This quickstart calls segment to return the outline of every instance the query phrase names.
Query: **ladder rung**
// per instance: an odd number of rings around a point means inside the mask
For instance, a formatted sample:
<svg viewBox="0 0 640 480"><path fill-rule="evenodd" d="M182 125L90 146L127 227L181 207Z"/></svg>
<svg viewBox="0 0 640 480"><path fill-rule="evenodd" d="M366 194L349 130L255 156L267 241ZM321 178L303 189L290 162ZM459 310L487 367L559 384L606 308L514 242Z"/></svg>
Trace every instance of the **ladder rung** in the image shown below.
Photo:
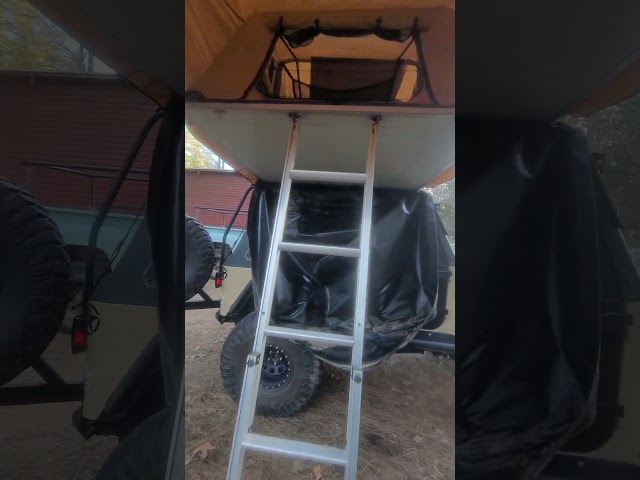
<svg viewBox="0 0 640 480"><path fill-rule="evenodd" d="M299 253L304 253L339 256L350 257L360 257L360 249L354 248L331 246L296 243L282 242L278 245L281 251L285 251Z"/></svg>
<svg viewBox="0 0 640 480"><path fill-rule="evenodd" d="M242 443L243 447L254 451L267 453L330 464L343 466L347 464L347 455L345 450L340 448L274 437L261 435L252 433L248 433Z"/></svg>
<svg viewBox="0 0 640 480"><path fill-rule="evenodd" d="M275 337L312 342L326 343L333 345L351 346L354 344L354 340L352 336L315 331L297 328L292 328L272 326L268 326L265 330L265 334L270 335Z"/></svg>
<svg viewBox="0 0 640 480"><path fill-rule="evenodd" d="M367 179L367 175L363 173L333 172L302 170L290 170L290 180L295 181L325 183L354 184L365 184Z"/></svg>

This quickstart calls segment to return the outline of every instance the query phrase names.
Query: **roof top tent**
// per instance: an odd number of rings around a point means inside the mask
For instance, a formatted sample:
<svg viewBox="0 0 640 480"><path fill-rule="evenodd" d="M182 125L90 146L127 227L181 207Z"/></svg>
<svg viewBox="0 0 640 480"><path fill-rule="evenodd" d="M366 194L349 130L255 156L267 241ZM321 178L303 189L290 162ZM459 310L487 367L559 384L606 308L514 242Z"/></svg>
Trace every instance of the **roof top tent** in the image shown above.
<svg viewBox="0 0 640 480"><path fill-rule="evenodd" d="M227 40L220 52L197 76L189 65L203 53L197 49L190 59L190 45L187 41L187 98L187 125L193 134L248 178L257 182L249 210L249 237L256 311L238 322L225 341L221 358L221 373L225 387L239 405L227 479L240 479L246 449L310 459L344 466L346 479L356 479L358 453L362 372L407 345L422 326L436 318L438 268L435 206L430 196L417 191L449 169L454 163L453 82L453 10L445 8L425 9L398 8L365 10L359 2L345 2L332 10L322 10L319 1L303 11L253 13ZM327 446L264 436L251 446L253 415L291 416L309 402L317 385L315 371L305 370L305 365L319 365L319 360L350 370L346 447L326 453ZM401 244L404 251L393 267L371 259L391 258ZM309 185L318 181L342 185ZM203 29L202 42L208 40L208 29ZM252 350L248 348L247 338L254 338ZM232 9L227 3L210 6Z"/></svg>
<svg viewBox="0 0 640 480"><path fill-rule="evenodd" d="M376 157L376 187L416 189L451 179L454 174L454 12L450 5L424 8L425 2L405 2L406 6L373 10L370 2L342 1L339 8L329 2L319 2L305 11L293 8L285 12L259 11L235 18L235 26L216 39L208 25L223 15L233 15L223 2L187 2L186 72L187 76L187 125L194 135L250 180L279 181L282 176L290 128L289 112L302 114L298 169L346 172L363 171L367 148L367 134L371 115L382 115ZM266 2L256 2L253 6L266 8ZM273 5L284 9L279 1Z"/></svg>
<svg viewBox="0 0 640 480"><path fill-rule="evenodd" d="M280 179L284 179L282 191L287 191L287 177L282 175L291 145L296 145L295 168L299 173L330 174L334 177L364 171L370 146L371 117L382 117L375 139L376 214L372 229L381 245L372 248L377 258L387 258L398 241L423 248L417 256L405 255L396 265L416 273L411 285L398 286L392 295L374 295L387 307L371 306L370 334L386 341L384 348L373 348L367 358L368 367L379 363L408 342L433 316L438 269L435 253L435 211L430 198L417 191L423 187L445 181L454 176L454 11L451 5L425 8L423 2L413 2L391 9L388 2L373 11L369 2L348 2L338 5L318 1L302 10L289 5L289 11L269 11L267 4L257 1L250 13L238 13L232 3L188 1L186 18L187 124L192 133L250 180L257 183L249 213L251 252L255 299L269 283L266 262L272 231L268 224L274 219ZM289 205L296 205L295 226L286 234L307 241L333 238L333 243L357 246L360 236L351 215L363 205L361 186L347 192L342 188L293 185ZM356 272L344 259L323 253L310 261L334 266L326 271L312 267L303 277L314 283L299 293L314 298L274 300L285 305L309 305L293 314L283 311L272 315L277 323L323 324L327 329L354 329L348 298L341 302L348 310L323 311L324 297L339 298L355 286L355 277L340 283ZM234 16L238 25L217 38L212 25L219 25L225 14ZM391 280L389 267L370 276L371 292ZM404 295L415 308L391 314L390 301ZM322 359L343 366L350 364L343 351L334 350ZM295 262L285 269L296 286L302 271ZM388 322L396 322L396 334L380 333L375 329ZM320 202L328 222L316 214ZM292 112L301 116L300 121L290 121ZM290 260L292 252L282 256ZM324 285L322 293L315 285Z"/></svg>

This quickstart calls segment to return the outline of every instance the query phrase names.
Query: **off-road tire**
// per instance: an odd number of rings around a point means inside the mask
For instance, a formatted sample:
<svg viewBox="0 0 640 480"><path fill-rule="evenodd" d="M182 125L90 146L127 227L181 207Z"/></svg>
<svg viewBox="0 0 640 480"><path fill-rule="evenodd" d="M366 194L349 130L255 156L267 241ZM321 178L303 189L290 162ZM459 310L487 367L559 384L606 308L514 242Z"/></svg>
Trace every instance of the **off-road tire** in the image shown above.
<svg viewBox="0 0 640 480"><path fill-rule="evenodd" d="M292 377L284 389L273 392L260 386L256 411L257 415L272 417L288 417L296 414L308 406L321 380L321 363L309 350L289 340L278 338L268 338L267 343L275 345L287 353L289 361L293 364ZM239 401L247 358L253 347L254 337L257 324L257 314L253 312L240 321L227 336L221 352L220 367L223 385L234 401Z"/></svg>
<svg viewBox="0 0 640 480"><path fill-rule="evenodd" d="M39 358L59 331L70 296L69 282L70 262L63 239L56 225L46 212L31 195L4 178L0 177L0 385L7 383L17 376Z"/></svg>
<svg viewBox="0 0 640 480"><path fill-rule="evenodd" d="M108 458L97 475L96 480L164 480L170 446L170 441L174 417L171 413L171 409L166 408L144 420L122 439L118 445Z"/></svg>
<svg viewBox="0 0 640 480"><path fill-rule="evenodd" d="M205 228L198 221L185 214L185 302L194 297L207 283L210 279L216 262L214 243Z"/></svg>

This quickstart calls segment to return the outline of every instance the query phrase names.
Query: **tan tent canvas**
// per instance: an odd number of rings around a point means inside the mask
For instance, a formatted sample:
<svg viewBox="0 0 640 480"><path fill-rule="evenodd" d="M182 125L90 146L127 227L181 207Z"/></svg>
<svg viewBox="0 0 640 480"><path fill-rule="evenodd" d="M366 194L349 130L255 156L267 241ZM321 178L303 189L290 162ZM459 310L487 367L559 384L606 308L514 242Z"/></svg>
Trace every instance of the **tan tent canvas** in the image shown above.
<svg viewBox="0 0 640 480"><path fill-rule="evenodd" d="M305 9L288 2L256 2L254 7L243 10L225 2L187 2L187 124L193 134L251 180L279 181L281 177L287 145L290 112L301 113L299 167L314 170L363 171L368 129L371 115L381 115L377 155L376 186L392 188L419 188L434 180L445 181L453 176L455 83L454 78L454 9L439 2L425 9L425 2L386 3L374 2L384 8L372 9L372 2L305 2ZM209 26L226 16L229 28L209 34Z"/></svg>
<svg viewBox="0 0 640 480"><path fill-rule="evenodd" d="M321 29L366 29L379 25L388 29L410 29L416 19L420 30L420 43L430 70L429 75L436 95L444 105L453 105L455 97L454 67L455 63L455 18L452 0L416 0L410 1L350 0L344 1L318 0L302 2L290 1L187 0L185 4L185 58L186 90L199 90L208 98L237 99L256 74L256 67L265 57L281 17L285 30L314 27L316 21ZM334 39L313 43L299 51L299 57L321 56L360 57L365 50L368 58L395 58L396 50L392 44L369 37L365 39L353 39L349 42L341 42ZM286 55L281 46L275 57ZM418 60L414 52L411 59Z"/></svg>
<svg viewBox="0 0 640 480"><path fill-rule="evenodd" d="M492 7L492 2L466 2L464 18L458 22L463 62L459 67L458 89L465 93L463 110L458 109L459 114L488 116L500 113L515 118L532 118L532 106L540 102L538 92L556 84L558 92L537 110L586 115L622 101L637 92L640 87L640 63L633 15L613 5L586 11L578 8L580 2L561 2L551 8L535 0L503 4L502 11ZM113 68L161 105L165 104L171 95L181 95L186 81L187 90L199 88L202 75L210 68L240 27L254 14L283 12L346 11L387 11L397 9L453 9L453 0L190 0L167 4L160 8L155 0L91 0L31 0L33 4L93 51ZM454 87L454 18L451 10L446 43L441 41L435 54L451 61L446 71ZM567 20L575 17L565 12L578 9L583 20L574 22ZM184 12L186 32L174 25ZM434 65L430 74L435 88L438 74ZM430 65L438 60L426 45ZM427 36L435 33L433 24ZM588 35L596 29L599 35Z"/></svg>

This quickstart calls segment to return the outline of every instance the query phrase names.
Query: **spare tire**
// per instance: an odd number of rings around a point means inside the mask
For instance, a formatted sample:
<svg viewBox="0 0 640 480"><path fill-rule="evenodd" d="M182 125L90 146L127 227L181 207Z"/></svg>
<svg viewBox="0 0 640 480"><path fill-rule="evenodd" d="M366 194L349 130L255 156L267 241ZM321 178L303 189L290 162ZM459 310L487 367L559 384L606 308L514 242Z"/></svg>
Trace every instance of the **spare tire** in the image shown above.
<svg viewBox="0 0 640 480"><path fill-rule="evenodd" d="M185 301L189 300L202 290L210 279L215 265L215 248L211 238L207 231L200 223L190 216L185 215Z"/></svg>
<svg viewBox="0 0 640 480"><path fill-rule="evenodd" d="M55 223L31 195L0 176L0 385L12 380L39 358L58 332L69 301L69 287L70 263L63 239Z"/></svg>
<svg viewBox="0 0 640 480"><path fill-rule="evenodd" d="M258 415L272 417L286 417L293 416L307 407L311 401L321 381L321 363L310 350L287 339L269 337L266 342L256 409ZM220 368L223 385L234 401L239 402L246 367L247 357L252 350L257 326L257 312L252 312L239 322L235 326L228 335L223 345L220 357Z"/></svg>

